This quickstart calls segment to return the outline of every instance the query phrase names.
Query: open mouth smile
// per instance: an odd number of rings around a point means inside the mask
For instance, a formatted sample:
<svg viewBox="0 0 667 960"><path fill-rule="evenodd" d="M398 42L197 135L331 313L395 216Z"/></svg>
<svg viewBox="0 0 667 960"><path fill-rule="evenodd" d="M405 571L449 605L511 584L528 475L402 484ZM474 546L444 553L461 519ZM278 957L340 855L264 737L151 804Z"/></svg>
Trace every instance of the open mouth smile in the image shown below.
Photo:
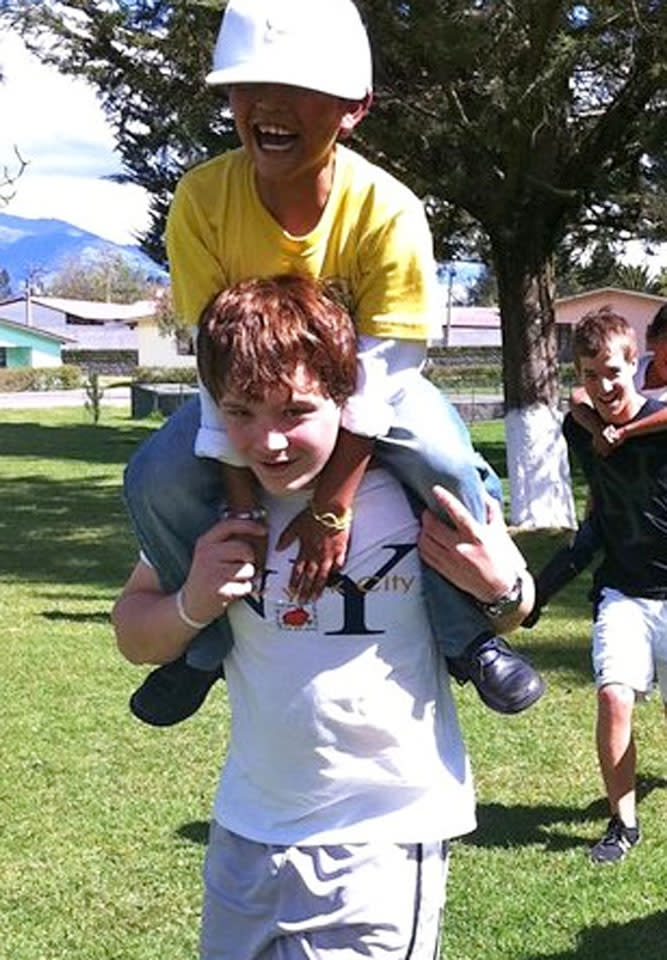
<svg viewBox="0 0 667 960"><path fill-rule="evenodd" d="M272 473L280 473L291 467L293 464L293 460L281 460L279 461L261 462L259 465L262 470Z"/></svg>
<svg viewBox="0 0 667 960"><path fill-rule="evenodd" d="M257 123L253 125L253 132L255 140L259 148L263 150L280 152L289 150L298 139L298 134L278 124L264 123Z"/></svg>

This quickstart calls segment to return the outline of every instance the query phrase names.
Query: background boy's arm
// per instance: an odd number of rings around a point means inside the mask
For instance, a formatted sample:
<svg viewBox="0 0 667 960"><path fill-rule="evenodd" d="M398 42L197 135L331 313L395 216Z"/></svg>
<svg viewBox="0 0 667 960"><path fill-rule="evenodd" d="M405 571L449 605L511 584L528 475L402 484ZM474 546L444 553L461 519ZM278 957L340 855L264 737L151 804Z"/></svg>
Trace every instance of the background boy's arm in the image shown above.
<svg viewBox="0 0 667 960"><path fill-rule="evenodd" d="M614 428L614 432L616 437L612 445L616 446L634 436L659 432L667 428L667 406L642 418L634 420L627 424Z"/></svg>
<svg viewBox="0 0 667 960"><path fill-rule="evenodd" d="M540 617L542 610L556 594L581 573L592 561L596 553L602 546L602 539L595 515L591 510L576 532L573 542L555 553L542 568L535 578L536 595L533 609L523 622L522 626L529 628L535 625Z"/></svg>
<svg viewBox="0 0 667 960"><path fill-rule="evenodd" d="M574 420L589 433L592 435L594 451L601 456L608 456L613 448L613 444L607 438L606 425L595 410L585 389L579 385L572 388L570 403L570 412Z"/></svg>
<svg viewBox="0 0 667 960"><path fill-rule="evenodd" d="M570 411L575 421L592 435L594 451L603 456L607 456L617 447L627 440L634 436L659 432L667 428L667 407L622 426L616 426L609 424L605 424L592 406L584 389L580 387L575 387L572 392Z"/></svg>

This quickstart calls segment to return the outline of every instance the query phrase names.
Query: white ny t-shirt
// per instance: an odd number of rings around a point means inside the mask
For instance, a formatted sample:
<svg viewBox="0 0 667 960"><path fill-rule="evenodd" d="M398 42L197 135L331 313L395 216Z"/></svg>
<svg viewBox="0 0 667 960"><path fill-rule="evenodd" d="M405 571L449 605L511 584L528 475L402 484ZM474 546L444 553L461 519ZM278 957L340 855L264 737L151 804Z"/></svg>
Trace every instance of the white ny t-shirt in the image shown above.
<svg viewBox="0 0 667 960"><path fill-rule="evenodd" d="M263 591L258 599L236 601L228 611L236 643L224 663L232 714L230 745L215 801L214 816L225 828L257 842L293 844L360 842L425 842L467 833L475 826L473 787L443 658L435 652L422 597L420 567L415 542L419 526L397 481L383 470L368 471L357 496L349 557L337 587L328 589L316 603L302 606L291 601L285 589L296 548L277 553L275 537L306 502L302 495L266 499L271 528Z"/></svg>

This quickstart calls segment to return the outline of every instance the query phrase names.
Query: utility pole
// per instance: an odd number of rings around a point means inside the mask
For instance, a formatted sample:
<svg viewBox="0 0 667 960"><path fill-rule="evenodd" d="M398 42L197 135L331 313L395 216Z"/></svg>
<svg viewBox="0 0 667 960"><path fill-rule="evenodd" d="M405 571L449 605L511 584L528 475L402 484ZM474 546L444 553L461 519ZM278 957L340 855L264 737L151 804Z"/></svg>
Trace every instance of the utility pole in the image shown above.
<svg viewBox="0 0 667 960"><path fill-rule="evenodd" d="M31 328L33 324L32 309L32 278L29 272L25 282L25 325Z"/></svg>
<svg viewBox="0 0 667 960"><path fill-rule="evenodd" d="M449 346L451 325L452 300L453 292L453 281L455 273L455 268L450 264L447 268L447 292L446 311L445 324L443 330L443 343L445 347Z"/></svg>

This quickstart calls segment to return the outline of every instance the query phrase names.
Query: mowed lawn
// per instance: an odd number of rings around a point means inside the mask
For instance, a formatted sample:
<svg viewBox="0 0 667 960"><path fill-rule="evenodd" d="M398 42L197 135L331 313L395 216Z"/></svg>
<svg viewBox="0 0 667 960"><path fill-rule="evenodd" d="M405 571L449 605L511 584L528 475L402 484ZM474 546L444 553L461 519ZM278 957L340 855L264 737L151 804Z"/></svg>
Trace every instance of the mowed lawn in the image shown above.
<svg viewBox="0 0 667 960"><path fill-rule="evenodd" d="M124 413L105 410L97 428L79 411L2 411L0 423L0 644L0 959L19 960L192 960L196 956L201 867L213 791L225 749L228 717L224 688L219 686L196 717L174 729L157 731L137 723L127 711L127 698L143 674L117 655L108 618L113 599L134 562L135 548L119 496L123 464L155 424L132 422ZM454 844L442 956L454 960L663 960L667 930L667 728L657 699L636 711L643 843L618 868L593 868L585 853L607 821L593 744L595 702L589 675L589 577L584 575L558 598L534 630L517 632L514 642L527 651L547 677L548 691L542 701L524 716L503 718L483 708L470 688L456 689L462 724L472 758L479 796L479 828L473 836ZM476 427L477 442L499 470L505 469L501 423ZM559 533L522 534L520 544L535 567L564 539Z"/></svg>

